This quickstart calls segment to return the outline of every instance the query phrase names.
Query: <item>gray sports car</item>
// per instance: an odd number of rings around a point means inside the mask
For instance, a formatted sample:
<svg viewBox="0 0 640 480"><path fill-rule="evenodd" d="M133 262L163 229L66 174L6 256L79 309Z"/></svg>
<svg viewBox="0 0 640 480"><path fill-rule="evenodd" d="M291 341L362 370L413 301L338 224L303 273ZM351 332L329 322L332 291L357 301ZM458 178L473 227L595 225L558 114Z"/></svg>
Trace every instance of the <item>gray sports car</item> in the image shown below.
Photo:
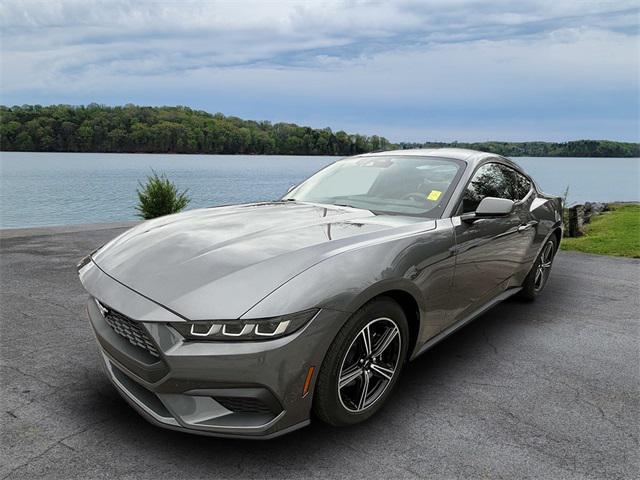
<svg viewBox="0 0 640 480"><path fill-rule="evenodd" d="M255 438L274 437L309 424L312 415L335 426L362 422L379 410L388 398L404 365L497 303L515 294L532 301L544 288L562 235L562 207L560 198L543 194L532 179L515 163L498 155L457 149L395 151L361 155L336 161L289 191L280 201L200 209L147 221L122 234L82 260L78 267L81 282L89 293L88 315L97 339L107 375L123 397L148 420L162 427L202 434Z"/></svg>

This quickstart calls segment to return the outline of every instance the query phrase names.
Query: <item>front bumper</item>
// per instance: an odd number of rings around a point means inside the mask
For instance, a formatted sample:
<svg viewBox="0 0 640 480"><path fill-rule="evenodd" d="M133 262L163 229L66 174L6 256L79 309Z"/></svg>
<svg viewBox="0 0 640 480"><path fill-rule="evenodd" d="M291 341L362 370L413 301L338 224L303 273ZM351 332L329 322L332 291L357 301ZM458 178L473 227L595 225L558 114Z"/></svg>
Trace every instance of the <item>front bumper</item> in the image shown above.
<svg viewBox="0 0 640 480"><path fill-rule="evenodd" d="M87 304L88 315L101 350L104 368L109 378L121 395L142 415L152 423L166 428L206 435L248 438L270 438L307 425L309 421L315 378L315 373L309 390L304 394L303 389L310 367L314 367L316 375L327 349L344 320L344 313L323 309L302 329L288 336L268 341L188 342L164 322L138 322L156 347L156 356L115 332L92 297ZM137 294L131 292L132 296L127 300L135 302Z"/></svg>

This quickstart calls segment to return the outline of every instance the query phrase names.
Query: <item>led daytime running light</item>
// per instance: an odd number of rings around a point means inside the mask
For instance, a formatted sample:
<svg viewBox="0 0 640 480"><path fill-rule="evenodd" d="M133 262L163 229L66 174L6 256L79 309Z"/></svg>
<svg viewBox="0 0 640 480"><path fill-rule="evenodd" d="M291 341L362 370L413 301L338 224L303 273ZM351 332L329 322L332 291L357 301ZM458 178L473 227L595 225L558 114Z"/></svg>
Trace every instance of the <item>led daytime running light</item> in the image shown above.
<svg viewBox="0 0 640 480"><path fill-rule="evenodd" d="M201 321L174 323L169 324L187 340L196 341L222 341L245 340L269 340L293 333L311 320L318 313L319 309L313 309L278 317L262 319Z"/></svg>

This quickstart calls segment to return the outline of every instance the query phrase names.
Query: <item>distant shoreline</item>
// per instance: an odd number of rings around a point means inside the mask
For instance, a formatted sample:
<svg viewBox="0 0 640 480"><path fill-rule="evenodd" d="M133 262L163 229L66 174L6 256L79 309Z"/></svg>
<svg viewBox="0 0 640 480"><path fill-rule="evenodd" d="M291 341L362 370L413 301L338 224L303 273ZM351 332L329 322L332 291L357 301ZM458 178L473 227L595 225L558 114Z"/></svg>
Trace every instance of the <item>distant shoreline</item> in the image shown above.
<svg viewBox="0 0 640 480"><path fill-rule="evenodd" d="M334 131L330 128L314 128L291 123L249 120L181 107L154 107L130 105L112 107L96 104L90 104L85 106L49 105L0 106L0 143L3 151L86 153L116 153L272 155L347 156L387 150L422 148L467 148L512 157L550 157L633 158L640 157L640 143L605 140L578 140L563 142L546 142L540 141L518 142L487 141L481 142L392 142L382 136Z"/></svg>
<svg viewBox="0 0 640 480"><path fill-rule="evenodd" d="M171 152L112 152L90 151L76 152L78 151L27 151L5 150L0 150L0 155L6 153L45 154L58 154L62 155L69 154L98 154L121 155L160 155L183 156L240 156L263 157L333 157L337 159L343 158L347 155L313 154L263 154L231 153L193 153ZM502 155L511 158L585 158L627 158L640 160L640 155L636 156L578 156L574 157L570 156L536 155ZM403 149L397 149L393 150L389 150L390 152Z"/></svg>

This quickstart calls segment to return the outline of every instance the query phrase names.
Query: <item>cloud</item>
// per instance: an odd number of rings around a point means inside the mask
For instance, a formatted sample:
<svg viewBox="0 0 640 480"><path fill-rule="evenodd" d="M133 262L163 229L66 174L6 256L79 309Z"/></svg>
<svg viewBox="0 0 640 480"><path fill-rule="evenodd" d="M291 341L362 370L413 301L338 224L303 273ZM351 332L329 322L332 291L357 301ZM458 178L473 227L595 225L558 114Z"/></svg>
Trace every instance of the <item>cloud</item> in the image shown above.
<svg viewBox="0 0 640 480"><path fill-rule="evenodd" d="M93 101L112 103L187 104L193 107L256 118L293 121L386 134L398 139L424 139L434 130L442 139L539 135L545 138L575 137L586 131L614 138L638 138L638 11L635 2L479 1L398 1L392 2L336 1L322 2L288 1L219 2L209 1L74 1L42 2L5 0L0 7L2 33L2 103L87 103Z"/></svg>

